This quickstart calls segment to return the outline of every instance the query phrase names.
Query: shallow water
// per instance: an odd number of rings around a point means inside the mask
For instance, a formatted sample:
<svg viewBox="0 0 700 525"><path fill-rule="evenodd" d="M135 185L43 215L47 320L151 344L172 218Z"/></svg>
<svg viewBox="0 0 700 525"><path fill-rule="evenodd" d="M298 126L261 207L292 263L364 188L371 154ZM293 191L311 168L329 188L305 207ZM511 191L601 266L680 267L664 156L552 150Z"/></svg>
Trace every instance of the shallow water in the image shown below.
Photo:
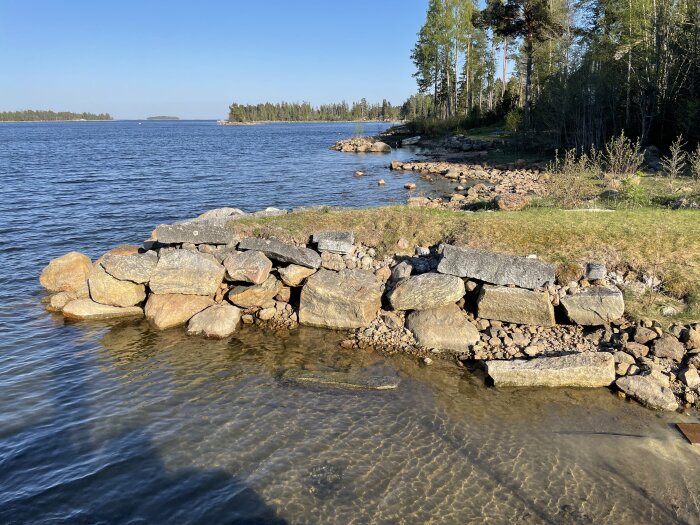
<svg viewBox="0 0 700 525"><path fill-rule="evenodd" d="M156 223L192 216L212 206L235 205L250 209L268 205L314 204L333 195L332 176L314 178L315 191L300 188L310 180L297 170L250 193L242 171L226 172L227 158L212 153L222 148L217 133L268 133L256 127L200 129L200 124L179 123L177 140L158 127L145 139L137 123L107 123L92 137L76 125L29 125L27 134L0 125L1 215L0 322L0 523L457 523L700 523L700 448L688 445L671 424L693 418L683 414L658 414L619 399L607 390L498 390L485 387L482 375L439 361L428 368L405 356L383 357L371 352L339 349L341 334L309 329L276 335L245 327L229 342L189 338L179 329L158 333L142 321L73 324L43 311L37 275L48 259L74 248L95 256L115 244L142 240ZM342 370L401 378L397 391L370 392L291 386L278 380L279 373L289 367ZM333 173L361 195L361 184L351 174L365 160L342 154L342 178L334 156L326 157L328 136L353 133L354 125L310 125L312 135L318 134L314 173ZM220 170L242 187L240 192L216 194ZM290 146L288 131L270 142L259 158ZM177 143L192 155L187 162L178 157ZM180 166L165 177L155 166ZM390 172L376 171L389 182Z"/></svg>

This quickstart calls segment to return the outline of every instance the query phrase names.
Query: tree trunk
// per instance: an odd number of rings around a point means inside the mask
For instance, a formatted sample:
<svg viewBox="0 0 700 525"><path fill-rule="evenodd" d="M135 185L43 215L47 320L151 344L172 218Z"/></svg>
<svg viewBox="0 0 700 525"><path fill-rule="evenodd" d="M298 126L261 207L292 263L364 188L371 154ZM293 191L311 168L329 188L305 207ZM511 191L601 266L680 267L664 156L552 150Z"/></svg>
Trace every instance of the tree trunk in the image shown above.
<svg viewBox="0 0 700 525"><path fill-rule="evenodd" d="M533 58L533 51L532 38L529 34L527 37L526 44L527 62L526 67L525 90L525 99L523 116L523 120L525 129L529 130L531 126L530 117L531 119L531 82Z"/></svg>
<svg viewBox="0 0 700 525"><path fill-rule="evenodd" d="M507 61L507 54L508 42L507 37L504 37L503 50L503 61L502 84L502 97L505 97L506 89L506 83Z"/></svg>

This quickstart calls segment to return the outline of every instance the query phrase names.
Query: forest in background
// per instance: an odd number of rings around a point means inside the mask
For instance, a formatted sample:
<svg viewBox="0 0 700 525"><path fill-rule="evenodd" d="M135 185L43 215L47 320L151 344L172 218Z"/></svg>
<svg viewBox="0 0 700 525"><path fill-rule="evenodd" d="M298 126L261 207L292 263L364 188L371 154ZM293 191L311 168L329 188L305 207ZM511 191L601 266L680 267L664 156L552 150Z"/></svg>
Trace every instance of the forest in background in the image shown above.
<svg viewBox="0 0 700 525"><path fill-rule="evenodd" d="M302 122L325 121L393 121L401 118L401 108L392 106L386 99L380 104L370 104L363 98L358 102L348 103L344 101L337 103L314 106L308 102L294 103L290 102L272 103L263 103L252 105L246 105L234 103L229 106L229 122L257 122L276 121L287 122L298 121Z"/></svg>
<svg viewBox="0 0 700 525"><path fill-rule="evenodd" d="M78 120L112 120L112 117L106 113L99 114L66 112L57 112L46 110L24 110L22 111L12 111L0 112L0 121L55 121Z"/></svg>
<svg viewBox="0 0 700 525"><path fill-rule="evenodd" d="M419 92L431 100L419 108L417 118L452 121L455 128L501 122L512 131L531 133L551 146L587 150L624 131L627 136L638 138L643 146L651 144L666 147L681 134L691 147L700 141L700 55L699 42L700 0L487 0L482 10L477 0L430 0L425 20L412 53Z"/></svg>

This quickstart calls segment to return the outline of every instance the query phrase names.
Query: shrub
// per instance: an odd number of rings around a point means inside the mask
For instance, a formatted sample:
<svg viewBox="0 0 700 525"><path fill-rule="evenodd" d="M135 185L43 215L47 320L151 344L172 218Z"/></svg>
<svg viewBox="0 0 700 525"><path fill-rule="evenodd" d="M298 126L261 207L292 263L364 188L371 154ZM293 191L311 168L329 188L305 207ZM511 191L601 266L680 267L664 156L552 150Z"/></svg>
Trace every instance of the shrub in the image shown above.
<svg viewBox="0 0 700 525"><path fill-rule="evenodd" d="M675 141L671 144L669 156L665 156L661 159L661 163L664 172L669 179L673 180L683 175L686 164L686 154L683 150L684 144L682 136L678 136Z"/></svg>
<svg viewBox="0 0 700 525"><path fill-rule="evenodd" d="M505 118L505 122L504 126L506 130L513 132L517 132L521 128L522 124L522 112L520 108L513 108L508 111Z"/></svg>
<svg viewBox="0 0 700 525"><path fill-rule="evenodd" d="M565 151L563 158L559 156L558 149L555 153L555 160L549 164L548 169L553 175L551 191L551 196L558 200L559 205L566 208L576 208L596 197L599 193L601 172L599 166L595 160L595 150L592 157L586 154L577 155L575 149Z"/></svg>
<svg viewBox="0 0 700 525"><path fill-rule="evenodd" d="M649 205L651 200L648 190L640 184L641 181L639 176L634 176L623 179L620 194L623 201L628 207L635 208L647 206Z"/></svg>
<svg viewBox="0 0 700 525"><path fill-rule="evenodd" d="M700 143L696 148L689 156L689 162L692 176L696 181L700 182Z"/></svg>
<svg viewBox="0 0 700 525"><path fill-rule="evenodd" d="M641 150L639 139L635 142L625 136L624 131L617 137L611 138L606 144L603 156L605 163L607 172L617 178L622 178L635 175L642 167L644 160L643 154Z"/></svg>

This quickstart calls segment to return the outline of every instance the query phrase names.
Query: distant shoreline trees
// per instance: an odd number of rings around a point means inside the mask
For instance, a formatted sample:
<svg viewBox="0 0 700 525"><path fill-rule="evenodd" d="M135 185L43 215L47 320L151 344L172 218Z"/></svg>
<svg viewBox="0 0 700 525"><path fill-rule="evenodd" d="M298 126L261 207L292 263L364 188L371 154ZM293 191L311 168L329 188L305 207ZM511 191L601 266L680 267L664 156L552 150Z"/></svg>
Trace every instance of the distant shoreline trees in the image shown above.
<svg viewBox="0 0 700 525"><path fill-rule="evenodd" d="M293 103L289 102L273 103L264 103L249 105L234 103L229 106L229 121L242 123L253 122L320 122L327 121L331 122L344 121L385 121L400 120L401 116L401 107L394 106L385 99L382 103L370 104L364 98L351 104L344 102L313 106L308 102Z"/></svg>
<svg viewBox="0 0 700 525"><path fill-rule="evenodd" d="M48 110L24 110L20 111L0 112L0 121L10 122L11 121L58 121L81 120L112 120L112 117L107 113L96 114L84 112L85 113L63 112L56 112Z"/></svg>

